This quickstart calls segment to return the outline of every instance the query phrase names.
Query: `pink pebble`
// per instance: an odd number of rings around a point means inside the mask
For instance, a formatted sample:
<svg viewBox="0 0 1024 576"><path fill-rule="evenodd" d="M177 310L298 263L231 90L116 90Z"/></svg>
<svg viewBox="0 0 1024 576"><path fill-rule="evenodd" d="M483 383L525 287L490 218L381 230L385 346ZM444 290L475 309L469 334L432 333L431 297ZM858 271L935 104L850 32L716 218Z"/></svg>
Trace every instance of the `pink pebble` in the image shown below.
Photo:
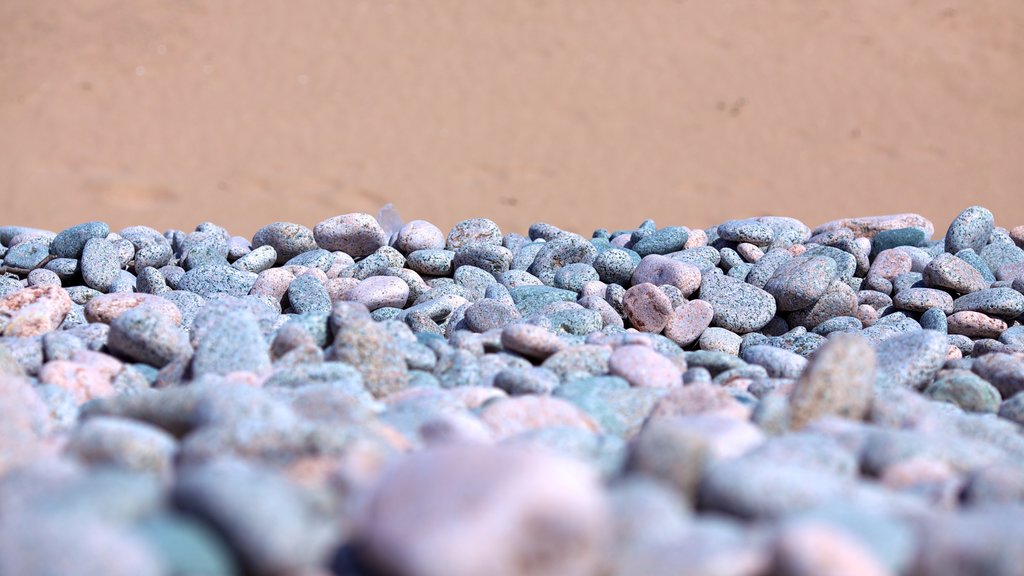
<svg viewBox="0 0 1024 576"><path fill-rule="evenodd" d="M112 386L109 378L97 369L77 362L60 360L47 362L39 371L39 380L44 383L55 385L68 391L74 398L80 404L92 399L112 396L117 393Z"/></svg>
<svg viewBox="0 0 1024 576"><path fill-rule="evenodd" d="M869 271L869 275L876 276L889 280L911 271L913 263L912 258L905 251L893 249L887 249L878 254L874 260Z"/></svg>
<svg viewBox="0 0 1024 576"><path fill-rule="evenodd" d="M673 312L671 299L655 285L651 283L642 283L633 286L626 291L623 300L623 310L635 329L643 332L660 333L668 323Z"/></svg>
<svg viewBox="0 0 1024 576"><path fill-rule="evenodd" d="M290 284L295 278L293 274L284 268L273 268L260 272L249 294L258 295L269 296L278 300L282 299Z"/></svg>
<svg viewBox="0 0 1024 576"><path fill-rule="evenodd" d="M394 246L405 255L417 250L430 249L444 249L446 238L443 232L436 226L424 220L414 220L405 224L399 232Z"/></svg>
<svg viewBox="0 0 1024 576"><path fill-rule="evenodd" d="M701 281L701 274L700 269L693 265L660 255L649 255L644 257L633 273L631 280L632 285L647 283L659 286L668 284L674 286L680 290L684 297L688 297L700 287Z"/></svg>
<svg viewBox="0 0 1024 576"><path fill-rule="evenodd" d="M142 306L150 307L176 324L180 324L182 319L180 310L173 302L159 296L142 293L110 293L95 296L85 306L84 314L88 321L109 324L126 311Z"/></svg>
<svg viewBox="0 0 1024 576"><path fill-rule="evenodd" d="M658 388L669 388L681 386L682 382L680 369L670 360L649 347L643 346L629 345L619 347L614 350L609 360L609 370L611 374L622 377L635 387Z"/></svg>
<svg viewBox="0 0 1024 576"><path fill-rule="evenodd" d="M372 276L360 282L346 293L345 300L354 301L364 304L370 311L385 307L403 308L409 296L409 287L404 281L396 277L382 276Z"/></svg>
<svg viewBox="0 0 1024 576"><path fill-rule="evenodd" d="M58 328L65 317L71 310L72 302L66 291L59 286L46 285L24 288L0 298L0 318L6 317L8 321L3 331L3 336L37 336Z"/></svg>
<svg viewBox="0 0 1024 576"><path fill-rule="evenodd" d="M691 229L687 241L684 245L684 249L688 249L706 246L708 241L707 233L701 229Z"/></svg>
<svg viewBox="0 0 1024 576"><path fill-rule="evenodd" d="M676 308L672 317L664 329L664 335L681 346L686 346L696 341L709 326L713 318L714 310L711 304L702 300L693 300Z"/></svg>

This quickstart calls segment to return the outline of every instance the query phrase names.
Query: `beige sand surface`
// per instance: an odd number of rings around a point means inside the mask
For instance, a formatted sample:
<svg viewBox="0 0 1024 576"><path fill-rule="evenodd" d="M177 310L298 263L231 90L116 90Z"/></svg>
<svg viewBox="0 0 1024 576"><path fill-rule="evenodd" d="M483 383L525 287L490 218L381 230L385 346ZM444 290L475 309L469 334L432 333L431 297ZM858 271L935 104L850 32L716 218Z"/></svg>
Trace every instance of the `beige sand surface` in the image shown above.
<svg viewBox="0 0 1024 576"><path fill-rule="evenodd" d="M189 228L208 218L246 235L274 219L312 224L338 212L371 211L392 200L406 219L425 218L445 226L465 217L484 215L520 232L536 219L588 233L595 226L626 227L652 216L661 224L708 225L730 217L773 213L797 216L812 225L839 216L916 210L935 220L940 231L964 205L983 202L1004 226L1024 223L1024 3L1019 0L900 1L604 0L546 1L537 0L277 1L7 0L0 7L0 222L59 228L88 219Z"/></svg>

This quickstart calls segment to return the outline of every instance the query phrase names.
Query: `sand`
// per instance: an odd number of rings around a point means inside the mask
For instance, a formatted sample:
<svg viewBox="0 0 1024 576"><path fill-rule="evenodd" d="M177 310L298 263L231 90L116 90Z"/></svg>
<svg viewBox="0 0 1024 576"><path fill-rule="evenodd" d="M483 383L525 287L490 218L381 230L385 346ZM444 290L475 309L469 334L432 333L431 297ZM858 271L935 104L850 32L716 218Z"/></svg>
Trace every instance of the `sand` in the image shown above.
<svg viewBox="0 0 1024 576"><path fill-rule="evenodd" d="M390 200L406 219L424 218L445 226L470 216L490 216L506 229L522 231L536 219L585 233L589 226L630 227L651 216L661 224L709 225L727 218L771 213L797 216L812 225L843 215L917 211L935 220L940 231L966 204L983 203L1009 226L1024 223L1024 3L1014 0L775 2L669 0L530 2L447 1L143 2L120 0L0 2L0 222L59 228L88 219L106 219L114 228L136 223L185 228L210 219L246 235L268 221L287 220L311 225L332 214L375 210Z"/></svg>

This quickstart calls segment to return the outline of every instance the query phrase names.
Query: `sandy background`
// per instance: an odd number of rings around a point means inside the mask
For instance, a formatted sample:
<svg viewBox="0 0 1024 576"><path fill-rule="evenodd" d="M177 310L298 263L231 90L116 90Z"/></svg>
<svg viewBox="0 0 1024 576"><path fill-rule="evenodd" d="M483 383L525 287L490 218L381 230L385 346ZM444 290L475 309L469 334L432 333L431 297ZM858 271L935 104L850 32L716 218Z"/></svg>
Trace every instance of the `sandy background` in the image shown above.
<svg viewBox="0 0 1024 576"><path fill-rule="evenodd" d="M734 216L792 214L812 225L840 216L915 210L933 219L940 231L963 206L981 202L995 211L1000 225L1024 224L1024 3L1019 0L905 1L528 1L426 0L358 2L345 0L166 2L127 0L0 0L0 222L59 228L88 219L187 228L210 219L244 235L275 219L311 224L337 213L375 210L392 200L405 219L426 218L445 227L464 217L487 216L518 232L539 219L586 233L598 226L625 227L652 216L661 224L708 225Z"/></svg>

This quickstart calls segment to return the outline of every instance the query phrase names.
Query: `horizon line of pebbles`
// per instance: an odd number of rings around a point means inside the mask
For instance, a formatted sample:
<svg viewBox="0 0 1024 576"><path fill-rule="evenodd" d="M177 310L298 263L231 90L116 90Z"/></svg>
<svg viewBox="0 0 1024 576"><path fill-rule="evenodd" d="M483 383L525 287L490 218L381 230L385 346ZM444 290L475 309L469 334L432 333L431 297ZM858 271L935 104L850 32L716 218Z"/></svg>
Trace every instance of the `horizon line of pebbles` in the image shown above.
<svg viewBox="0 0 1024 576"><path fill-rule="evenodd" d="M460 221L447 234L423 219L403 224L392 211L334 216L313 227L276 221L247 239L207 221L191 232L132 226L113 233L105 222L87 222L59 232L0 225L0 576L51 575L470 576L711 574L733 576L1018 575L1024 558L1024 227L998 228L990 210L972 205L936 240L934 224L917 213L841 219L812 228L793 218L767 216L728 221L705 230L643 222L636 230L596 230L590 239L540 222L520 236L483 217Z"/></svg>

